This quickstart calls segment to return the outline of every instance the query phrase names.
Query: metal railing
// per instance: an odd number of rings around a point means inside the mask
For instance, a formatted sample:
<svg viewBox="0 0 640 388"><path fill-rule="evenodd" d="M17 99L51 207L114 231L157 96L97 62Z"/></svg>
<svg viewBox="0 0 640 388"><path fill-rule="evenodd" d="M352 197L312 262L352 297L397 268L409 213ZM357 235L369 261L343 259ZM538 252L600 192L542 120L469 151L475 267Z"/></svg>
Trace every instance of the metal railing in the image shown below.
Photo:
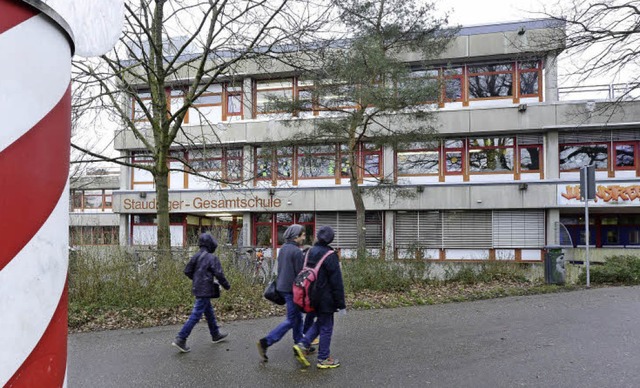
<svg viewBox="0 0 640 388"><path fill-rule="evenodd" d="M560 101L581 100L607 100L611 101L620 99L629 100L640 98L640 83L617 83L615 84L583 85L558 87L558 96Z"/></svg>

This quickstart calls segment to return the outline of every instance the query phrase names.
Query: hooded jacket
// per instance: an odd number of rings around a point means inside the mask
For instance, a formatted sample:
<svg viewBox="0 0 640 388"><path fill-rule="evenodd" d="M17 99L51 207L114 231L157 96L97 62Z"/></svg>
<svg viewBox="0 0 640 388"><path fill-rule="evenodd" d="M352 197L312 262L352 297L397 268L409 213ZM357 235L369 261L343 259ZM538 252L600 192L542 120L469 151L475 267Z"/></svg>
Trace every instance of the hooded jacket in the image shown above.
<svg viewBox="0 0 640 388"><path fill-rule="evenodd" d="M192 293L197 298L211 298L215 296L214 291L214 278L217 279L221 286L228 290L230 289L230 285L224 274L219 258L213 254L217 247L217 243L211 235L204 233L199 236L199 244L200 250L193 255L185 268L184 272L186 276L192 279Z"/></svg>
<svg viewBox="0 0 640 388"><path fill-rule="evenodd" d="M343 281L340 265L337 254L333 251L324 261L319 269L314 292L312 295L312 304L318 313L332 313L338 310L346 308ZM307 267L315 266L325 253L334 250L324 241L320 240L309 249Z"/></svg>

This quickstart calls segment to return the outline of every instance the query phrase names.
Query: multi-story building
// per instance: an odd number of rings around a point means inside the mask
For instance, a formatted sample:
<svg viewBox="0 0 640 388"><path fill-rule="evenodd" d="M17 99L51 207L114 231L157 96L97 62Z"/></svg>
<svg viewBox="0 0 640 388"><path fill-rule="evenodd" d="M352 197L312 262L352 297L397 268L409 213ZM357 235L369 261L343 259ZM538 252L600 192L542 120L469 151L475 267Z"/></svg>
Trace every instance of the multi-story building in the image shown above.
<svg viewBox="0 0 640 388"><path fill-rule="evenodd" d="M112 212L112 192L120 188L119 172L114 173L101 168L100 173L87 173L76 178L72 178L70 184L70 243L70 247L90 246L119 245L119 220L120 216Z"/></svg>
<svg viewBox="0 0 640 388"><path fill-rule="evenodd" d="M550 20L532 20L462 28L438 62L423 63L419 57L407 56L407 63L419 75L443 79L442 99L435 105L439 139L397 148L361 143L359 157L368 168L362 170L362 188L376 184L370 177L385 177L396 185L381 197L365 196L367 247L390 258L420 257L435 260L512 260L518 262L540 262L545 246L557 244L584 246L584 204L578 198L579 167L596 164L597 200L591 204L589 244L601 253L640 247L640 188L639 184L640 105L635 101L618 102L612 115L600 109L614 104L612 96L590 100L564 100L558 81L557 59L563 48L561 44L539 45L540 37L557 32L562 26ZM224 243L263 246L275 250L282 242L282 231L293 222L306 225L310 237L319 225L332 225L337 232L334 244L348 258L356 246L356 218L348 181L340 167L342 159L340 144L284 145L281 141L291 135L285 116L263 109L270 93L305 99L314 86L299 79L293 70L281 67L265 70L247 70L215 85L195 101L184 122L185 138L178 139L174 152L199 172L241 184L218 184L198 176L173 171L170 176L170 204L172 245L186 245L202 229L217 228L224 231ZM152 177L141 169L122 168L121 189L113 192L113 211L120 216L120 244L143 245L155 243L155 197ZM116 148L134 163L144 163L148 157L140 141L125 129L116 135ZM187 150L177 145L214 131L217 135L206 147ZM327 119L319 109L296 118L303 127ZM412 125L398 114L385 116L389 126ZM168 92L176 102L182 98L179 86ZM414 195L396 195L398 187ZM181 167L175 159L171 167ZM133 119L137 108L132 104Z"/></svg>

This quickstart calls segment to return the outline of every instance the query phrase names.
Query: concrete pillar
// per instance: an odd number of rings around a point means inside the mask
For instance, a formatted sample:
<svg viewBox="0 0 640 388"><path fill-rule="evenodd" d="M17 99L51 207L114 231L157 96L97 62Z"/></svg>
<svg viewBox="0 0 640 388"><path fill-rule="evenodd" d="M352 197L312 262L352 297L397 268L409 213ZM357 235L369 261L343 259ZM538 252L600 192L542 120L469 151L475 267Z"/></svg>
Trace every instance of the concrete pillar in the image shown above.
<svg viewBox="0 0 640 388"><path fill-rule="evenodd" d="M560 231L558 230L560 219L560 209L547 209L546 220L546 245L556 245L560 243L558 240L559 233Z"/></svg>
<svg viewBox="0 0 640 388"><path fill-rule="evenodd" d="M395 255L395 232L394 234L395 226L395 211L384 211L384 237L385 259L388 260L393 260Z"/></svg>
<svg viewBox="0 0 640 388"><path fill-rule="evenodd" d="M546 102L555 102L559 101L558 86L558 59L556 53L549 53L545 59L544 80L544 97Z"/></svg>
<svg viewBox="0 0 640 388"><path fill-rule="evenodd" d="M559 178L559 136L557 131L550 131L545 134L544 139L544 163L545 179L555 179Z"/></svg>
<svg viewBox="0 0 640 388"><path fill-rule="evenodd" d="M252 79L248 77L243 79L243 119L254 119L253 112L254 103L253 98L253 89L252 91L253 86Z"/></svg>

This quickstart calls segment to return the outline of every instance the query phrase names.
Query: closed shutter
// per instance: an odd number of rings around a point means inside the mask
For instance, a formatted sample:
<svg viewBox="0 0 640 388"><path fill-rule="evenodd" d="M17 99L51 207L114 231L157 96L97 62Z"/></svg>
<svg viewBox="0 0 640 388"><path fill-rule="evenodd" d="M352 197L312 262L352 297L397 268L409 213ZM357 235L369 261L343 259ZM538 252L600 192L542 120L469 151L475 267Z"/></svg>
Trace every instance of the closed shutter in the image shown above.
<svg viewBox="0 0 640 388"><path fill-rule="evenodd" d="M330 213L316 213L316 231L320 226L329 225L334 229L335 233L334 241L331 245L335 248L357 248L358 237L357 236L357 220L355 212L334 212ZM380 212L367 212L365 216L365 225L366 229L365 238L367 248L382 248L383 244L383 230L382 217Z"/></svg>
<svg viewBox="0 0 640 388"><path fill-rule="evenodd" d="M612 141L635 141L640 140L640 129L626 129L622 130L612 130Z"/></svg>
<svg viewBox="0 0 640 388"><path fill-rule="evenodd" d="M529 211L493 211L493 248L543 248L545 240L545 218L544 211L540 210L533 210Z"/></svg>
<svg viewBox="0 0 640 388"><path fill-rule="evenodd" d="M443 237L443 248L465 248L470 249L491 248L492 242L492 226L491 228L492 217L490 211L449 211L443 213Z"/></svg>
<svg viewBox="0 0 640 388"><path fill-rule="evenodd" d="M604 131L578 131L574 130L569 132L559 132L559 144L574 144L596 142L607 142L611 141L611 131L608 130Z"/></svg>
<svg viewBox="0 0 640 388"><path fill-rule="evenodd" d="M396 217L395 238L396 246L405 248L412 247L417 247L440 248L442 245L442 225L440 212L436 211L422 211L420 212L414 211L412 212L397 212Z"/></svg>
<svg viewBox="0 0 640 388"><path fill-rule="evenodd" d="M518 135L517 138L517 144L520 145L533 145L542 144L543 137L542 134L527 134L525 135Z"/></svg>

